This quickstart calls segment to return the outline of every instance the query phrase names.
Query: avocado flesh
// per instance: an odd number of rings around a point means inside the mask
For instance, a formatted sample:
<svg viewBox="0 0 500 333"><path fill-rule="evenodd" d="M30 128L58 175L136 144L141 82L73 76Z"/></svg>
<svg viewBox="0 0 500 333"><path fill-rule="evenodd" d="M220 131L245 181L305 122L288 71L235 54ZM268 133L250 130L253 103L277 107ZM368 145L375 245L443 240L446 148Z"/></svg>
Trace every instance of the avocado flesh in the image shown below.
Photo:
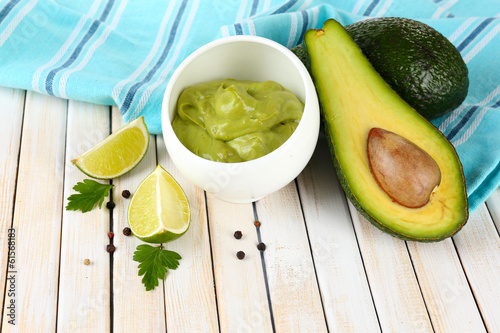
<svg viewBox="0 0 500 333"><path fill-rule="evenodd" d="M310 60L311 70L321 105L325 131L339 179L347 196L353 204L369 221L382 230L402 239L422 241L438 241L455 234L466 223L468 216L468 207L462 166L453 147L438 130L397 95L375 70L346 31L337 21L330 19L325 22L323 29L307 31L304 38ZM437 163L441 172L441 182L434 190L427 204L419 208L408 208L392 200L381 188L371 173L367 153L368 132L373 128L381 128L397 134L412 142L428 153Z"/></svg>

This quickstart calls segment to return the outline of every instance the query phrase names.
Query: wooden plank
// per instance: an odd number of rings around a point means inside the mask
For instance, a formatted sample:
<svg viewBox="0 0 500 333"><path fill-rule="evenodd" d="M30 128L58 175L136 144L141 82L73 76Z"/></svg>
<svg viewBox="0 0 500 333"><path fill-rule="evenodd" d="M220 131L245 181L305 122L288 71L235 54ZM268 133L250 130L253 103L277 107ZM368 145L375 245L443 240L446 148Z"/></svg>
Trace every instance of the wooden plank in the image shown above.
<svg viewBox="0 0 500 333"><path fill-rule="evenodd" d="M78 330L98 332L109 331L111 322L110 311L110 256L106 251L106 246L109 242L108 233L110 229L110 213L105 205L109 200L109 196L104 203L102 209L95 207L92 211L84 213L80 211L63 211L63 220L61 242L61 255L58 310L57 321L57 330L64 332L73 332ZM67 197L75 192L72 188L77 183L89 178L73 165L69 160L76 158L108 136L110 132L110 116L109 107L74 101L70 100L68 106L67 138L66 153L66 168L64 180L64 189L65 207L67 203ZM84 265L84 259L90 259L90 264Z"/></svg>
<svg viewBox="0 0 500 333"><path fill-rule="evenodd" d="M225 202L208 193L207 198L214 267L221 332L272 332L272 324L260 252L256 247L258 243L257 231L254 225L255 218L252 204L235 204ZM237 251L243 251L245 256L241 261L236 256ZM242 235L241 239L236 239L234 235L235 231L240 231Z"/></svg>
<svg viewBox="0 0 500 333"><path fill-rule="evenodd" d="M132 259L137 246L144 243L133 236L125 236L122 231L124 227L128 227L127 216L128 205L130 200L123 198L121 194L123 190L128 190L133 193L142 180L153 171L157 163L155 136L151 136L150 145L146 155L136 168L113 181L114 187L113 191L114 201L116 205L113 211L113 231L115 235L113 241L116 248L112 258L113 264L112 276L113 284L113 332L147 332L166 331L165 318L164 295L161 280L159 287L147 292L138 275L138 263ZM113 132L125 125L118 108L112 107L112 128Z"/></svg>
<svg viewBox="0 0 500 333"><path fill-rule="evenodd" d="M359 214L351 203L349 203L351 213L373 298L382 332L405 332L414 331L431 332L433 328L416 278L405 242L380 231Z"/></svg>
<svg viewBox="0 0 500 333"><path fill-rule="evenodd" d="M2 328L6 333L13 330L22 332L55 331L56 321L61 222L63 199L63 182L65 147L67 101L28 91L26 99L18 177L15 202L13 227L16 234L16 255L15 272L14 276L15 298L5 297L4 309L13 299L15 303L15 326L8 324L9 317L4 315Z"/></svg>
<svg viewBox="0 0 500 333"><path fill-rule="evenodd" d="M468 223L464 227L458 234L453 237L463 266L476 300L486 327L489 332L500 332L500 236L484 203L478 207L474 213L470 215Z"/></svg>
<svg viewBox="0 0 500 333"><path fill-rule="evenodd" d="M0 117L2 120L0 123L0 214L0 243L5 245L0 248L0 265L2 272L0 275L0 282L1 290L5 292L5 284L7 265L9 254L9 230L11 227L13 219L14 198L16 185L21 134L25 95L25 91L0 87ZM12 252L11 257L15 252L15 244Z"/></svg>
<svg viewBox="0 0 500 333"><path fill-rule="evenodd" d="M335 173L326 142L324 138L320 138L314 154L309 164L298 178L301 201L311 245L328 326L330 332L375 332L380 329L358 246L345 196L341 188Z"/></svg>
<svg viewBox="0 0 500 333"><path fill-rule="evenodd" d="M180 238L172 242L164 244L166 249L179 253L182 257L179 267L175 271L171 271L165 280L164 287L166 297L165 301L167 332L218 332L217 308L212 267L211 253L204 192L200 189L185 179L175 167L169 157L162 136L157 136L158 163L162 165L179 183L185 192L190 204L191 214L191 222L189 230Z"/></svg>
<svg viewBox="0 0 500 333"><path fill-rule="evenodd" d="M256 203L258 217L261 224L260 231L262 240L267 246L264 255L275 328L277 332L327 332L327 327L310 247L308 238L295 183L291 183L279 191L269 195Z"/></svg>
<svg viewBox="0 0 500 333"><path fill-rule="evenodd" d="M484 332L485 328L456 251L452 239L447 239L437 243L429 243L407 242L413 264L428 311L432 321L433 327L436 332Z"/></svg>

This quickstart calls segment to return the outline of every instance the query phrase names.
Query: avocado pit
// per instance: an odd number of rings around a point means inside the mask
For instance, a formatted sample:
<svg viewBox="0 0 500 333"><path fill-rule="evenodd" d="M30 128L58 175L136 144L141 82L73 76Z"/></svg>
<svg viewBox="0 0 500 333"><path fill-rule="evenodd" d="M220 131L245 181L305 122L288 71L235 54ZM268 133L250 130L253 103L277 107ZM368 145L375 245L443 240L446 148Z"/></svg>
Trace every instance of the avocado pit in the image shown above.
<svg viewBox="0 0 500 333"><path fill-rule="evenodd" d="M405 138L395 133L379 128L372 128L369 132L367 142L367 151L370 168L372 174L383 191L396 202L408 208L418 208L427 204L434 189L440 184L441 178L441 172L439 167L435 161L429 154L412 142Z"/></svg>

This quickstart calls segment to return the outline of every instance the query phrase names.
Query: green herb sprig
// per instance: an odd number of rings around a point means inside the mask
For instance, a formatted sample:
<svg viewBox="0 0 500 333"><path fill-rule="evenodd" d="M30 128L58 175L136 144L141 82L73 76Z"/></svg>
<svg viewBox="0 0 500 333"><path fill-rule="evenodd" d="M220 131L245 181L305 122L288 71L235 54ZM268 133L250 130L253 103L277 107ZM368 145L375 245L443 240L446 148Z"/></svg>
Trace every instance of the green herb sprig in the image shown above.
<svg viewBox="0 0 500 333"><path fill-rule="evenodd" d="M132 260L139 262L139 269L138 276L144 275L141 282L146 286L146 291L152 290L159 284L158 280L160 279L164 280L169 269L175 270L178 267L181 256L176 252L163 249L161 245L156 247L145 244L138 245Z"/></svg>
<svg viewBox="0 0 500 333"><path fill-rule="evenodd" d="M113 186L112 184L103 184L86 178L83 182L79 182L72 188L79 193L70 195L68 198L68 203L65 210L80 210L84 213L89 211L93 209L96 204L101 208L105 197L109 196L109 193Z"/></svg>

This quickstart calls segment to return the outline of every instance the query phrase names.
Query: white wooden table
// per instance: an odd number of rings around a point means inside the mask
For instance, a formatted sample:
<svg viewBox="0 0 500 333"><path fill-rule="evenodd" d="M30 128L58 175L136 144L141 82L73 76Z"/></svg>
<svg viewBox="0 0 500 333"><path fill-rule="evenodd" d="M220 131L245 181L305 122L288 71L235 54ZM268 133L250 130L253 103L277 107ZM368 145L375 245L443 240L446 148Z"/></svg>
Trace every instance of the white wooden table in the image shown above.
<svg viewBox="0 0 500 333"><path fill-rule="evenodd" d="M455 237L433 244L406 242L382 233L357 214L340 189L325 142L321 139L311 162L299 177L282 190L254 204L231 204L218 200L186 181L169 161L161 136L153 136L147 156L133 171L113 181L115 210L95 209L85 214L64 209L73 186L87 177L69 162L124 124L117 109L0 87L0 155L1 177L0 234L1 240L0 285L3 289L2 332L251 332L500 332L500 189L470 216L468 224ZM132 257L139 240L123 235L122 230L126 225L126 209L129 201L120 195L125 188L133 192L141 180L154 169L158 162L172 173L186 191L192 207L191 229L181 238L165 246L183 256L178 269L171 272L156 290L146 292ZM112 255L106 252L109 231L116 233L113 239L116 250ZM268 248L262 253L255 246L263 241ZM242 250L247 254L243 260L236 259L236 252ZM244 233L240 241L233 237L237 229ZM261 222L260 229L254 226L255 219Z"/></svg>

